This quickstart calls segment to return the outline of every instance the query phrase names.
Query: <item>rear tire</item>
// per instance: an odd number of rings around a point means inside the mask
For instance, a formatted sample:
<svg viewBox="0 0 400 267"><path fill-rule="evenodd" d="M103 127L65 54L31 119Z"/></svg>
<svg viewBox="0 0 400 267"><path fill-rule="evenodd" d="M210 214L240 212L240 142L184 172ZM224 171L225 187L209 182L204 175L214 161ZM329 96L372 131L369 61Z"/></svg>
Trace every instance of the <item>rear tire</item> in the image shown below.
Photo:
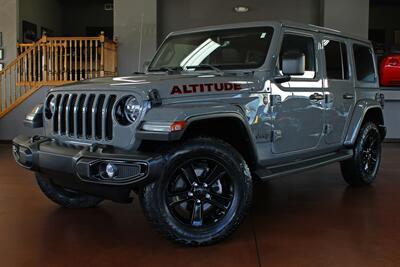
<svg viewBox="0 0 400 267"><path fill-rule="evenodd" d="M142 207L147 218L164 237L186 246L193 246L208 245L225 239L238 228L249 208L252 198L252 179L248 166L240 154L230 145L218 139L204 138L197 138L188 141L168 151L165 156L167 162L164 174L158 179L144 188L140 195Z"/></svg>
<svg viewBox="0 0 400 267"><path fill-rule="evenodd" d="M357 138L354 149L354 154L351 159L341 162L341 171L345 180L349 185L358 187L372 184L375 180L378 172L381 160L381 137L377 126L372 122L367 122L362 127Z"/></svg>
<svg viewBox="0 0 400 267"><path fill-rule="evenodd" d="M97 197L78 192L72 190L66 189L55 184L49 179L43 178L40 174L36 173L37 182L41 190L50 200L59 205L66 208L71 208L75 209L80 208L91 208L96 206L101 203L104 199Z"/></svg>

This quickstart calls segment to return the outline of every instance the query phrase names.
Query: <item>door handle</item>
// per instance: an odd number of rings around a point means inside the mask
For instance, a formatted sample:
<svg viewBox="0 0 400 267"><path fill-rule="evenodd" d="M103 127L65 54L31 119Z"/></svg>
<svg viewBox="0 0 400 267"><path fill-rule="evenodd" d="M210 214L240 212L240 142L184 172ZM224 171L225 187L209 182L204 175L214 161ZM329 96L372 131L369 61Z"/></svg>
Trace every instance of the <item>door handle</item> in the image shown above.
<svg viewBox="0 0 400 267"><path fill-rule="evenodd" d="M312 100L321 101L319 100L324 100L324 98L325 98L323 94L315 93L311 95L310 95L309 99Z"/></svg>
<svg viewBox="0 0 400 267"><path fill-rule="evenodd" d="M354 99L354 95L352 94L346 93L344 94L343 95L343 99L349 99L347 100Z"/></svg>

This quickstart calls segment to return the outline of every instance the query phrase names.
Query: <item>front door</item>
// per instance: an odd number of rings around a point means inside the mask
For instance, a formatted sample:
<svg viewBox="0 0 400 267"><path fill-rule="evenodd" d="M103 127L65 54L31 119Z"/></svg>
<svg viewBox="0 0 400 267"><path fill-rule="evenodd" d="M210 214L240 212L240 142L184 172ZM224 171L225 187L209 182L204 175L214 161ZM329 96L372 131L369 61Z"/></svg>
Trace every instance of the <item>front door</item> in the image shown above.
<svg viewBox="0 0 400 267"><path fill-rule="evenodd" d="M325 141L328 144L342 144L347 126L349 122L349 113L354 105L355 101L355 93L353 85L353 80L350 78L348 54L348 47L345 41L338 38L324 37L322 41L325 77L326 77L326 81L324 84L324 89L326 97L326 109L325 114L326 118Z"/></svg>
<svg viewBox="0 0 400 267"><path fill-rule="evenodd" d="M291 31L284 34L277 64L281 73L281 64L280 60L285 53L296 52L305 54L305 71L304 75L291 77L291 81L281 84L273 83L271 87L271 109L273 120L273 135L272 152L276 154L283 153L297 152L314 149L318 147L322 136L324 125L324 93L322 87L322 81L318 67L320 63L317 59L318 51L318 41L313 34L300 31Z"/></svg>

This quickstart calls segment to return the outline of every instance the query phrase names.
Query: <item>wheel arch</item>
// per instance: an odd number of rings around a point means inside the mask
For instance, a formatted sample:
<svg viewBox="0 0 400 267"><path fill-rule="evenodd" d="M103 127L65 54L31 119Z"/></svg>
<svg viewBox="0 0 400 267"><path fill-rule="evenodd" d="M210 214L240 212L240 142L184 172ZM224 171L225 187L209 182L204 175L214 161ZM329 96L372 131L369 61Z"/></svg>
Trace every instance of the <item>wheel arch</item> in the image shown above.
<svg viewBox="0 0 400 267"><path fill-rule="evenodd" d="M193 117L188 119L188 123L182 135L182 140L202 136L206 136L218 138L232 145L244 158L249 166L253 167L258 161L256 150L256 145L249 126L240 114L234 113L226 113L224 114L199 116Z"/></svg>
<svg viewBox="0 0 400 267"><path fill-rule="evenodd" d="M346 135L344 144L347 146L352 146L354 145L360 130L363 124L368 121L373 121L377 125L381 135L383 141L386 135L386 128L384 125L384 120L383 111L381 105L375 101L369 100L362 100L357 103L354 109L352 118Z"/></svg>

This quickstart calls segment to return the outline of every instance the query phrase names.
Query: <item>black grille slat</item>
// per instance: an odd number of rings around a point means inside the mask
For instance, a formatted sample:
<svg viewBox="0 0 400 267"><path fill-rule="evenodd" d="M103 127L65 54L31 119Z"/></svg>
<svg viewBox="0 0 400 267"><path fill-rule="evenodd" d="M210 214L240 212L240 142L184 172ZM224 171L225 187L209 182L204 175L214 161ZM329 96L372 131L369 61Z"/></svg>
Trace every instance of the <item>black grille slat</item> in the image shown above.
<svg viewBox="0 0 400 267"><path fill-rule="evenodd" d="M93 123L92 125L93 119L93 110L96 96L94 94L90 94L88 98L88 102L86 106L85 104L86 110L86 114L85 119L84 130L86 130L85 136L87 139L91 139L92 137L92 129Z"/></svg>
<svg viewBox="0 0 400 267"><path fill-rule="evenodd" d="M66 125L66 135L73 137L74 135L74 120L75 122L74 113L74 109L77 96L76 94L73 94L69 96L69 98L66 111L67 118Z"/></svg>
<svg viewBox="0 0 400 267"><path fill-rule="evenodd" d="M74 126L73 136L77 138L78 138L78 120L79 104L83 95L78 95L80 96L76 96L76 99L73 108Z"/></svg>
<svg viewBox="0 0 400 267"><path fill-rule="evenodd" d="M106 140L112 140L113 136L113 125L112 112L114 108L114 105L116 101L116 97L115 95L111 95L108 100L106 113L104 117L105 122L104 120L103 126L105 129L105 133L104 135Z"/></svg>
<svg viewBox="0 0 400 267"><path fill-rule="evenodd" d="M95 134L96 128L96 119L97 113L100 97L99 95L96 95L94 101L93 101L91 117L91 137L94 141L96 138L96 132Z"/></svg>
<svg viewBox="0 0 400 267"><path fill-rule="evenodd" d="M66 110L67 102L69 98L69 96L70 95L66 94L62 96L59 107L59 127L58 125L59 131L59 135L65 135L66 129Z"/></svg>
<svg viewBox="0 0 400 267"><path fill-rule="evenodd" d="M81 94L73 92L75 93L61 93L52 95L48 97L55 97L55 108L52 120L52 130L54 134L71 138L76 139L104 141L109 141L113 140L113 123L112 112L117 99L116 95L96 94Z"/></svg>
<svg viewBox="0 0 400 267"><path fill-rule="evenodd" d="M85 100L87 99L86 95L81 95L79 99L78 105L77 120L77 125L76 129L77 131L77 135L76 133L77 138L82 138L83 134L83 128L84 123L83 116Z"/></svg>
<svg viewBox="0 0 400 267"><path fill-rule="evenodd" d="M101 140L102 140L103 136L102 128L103 120L103 108L105 100L105 95L100 95L97 102L96 107L95 118L95 125L93 129L95 130L95 131L94 135L96 139Z"/></svg>
<svg viewBox="0 0 400 267"><path fill-rule="evenodd" d="M58 133L59 125L59 107L61 100L62 95L57 95L56 98L55 106L55 110L53 116L53 129L54 133Z"/></svg>

